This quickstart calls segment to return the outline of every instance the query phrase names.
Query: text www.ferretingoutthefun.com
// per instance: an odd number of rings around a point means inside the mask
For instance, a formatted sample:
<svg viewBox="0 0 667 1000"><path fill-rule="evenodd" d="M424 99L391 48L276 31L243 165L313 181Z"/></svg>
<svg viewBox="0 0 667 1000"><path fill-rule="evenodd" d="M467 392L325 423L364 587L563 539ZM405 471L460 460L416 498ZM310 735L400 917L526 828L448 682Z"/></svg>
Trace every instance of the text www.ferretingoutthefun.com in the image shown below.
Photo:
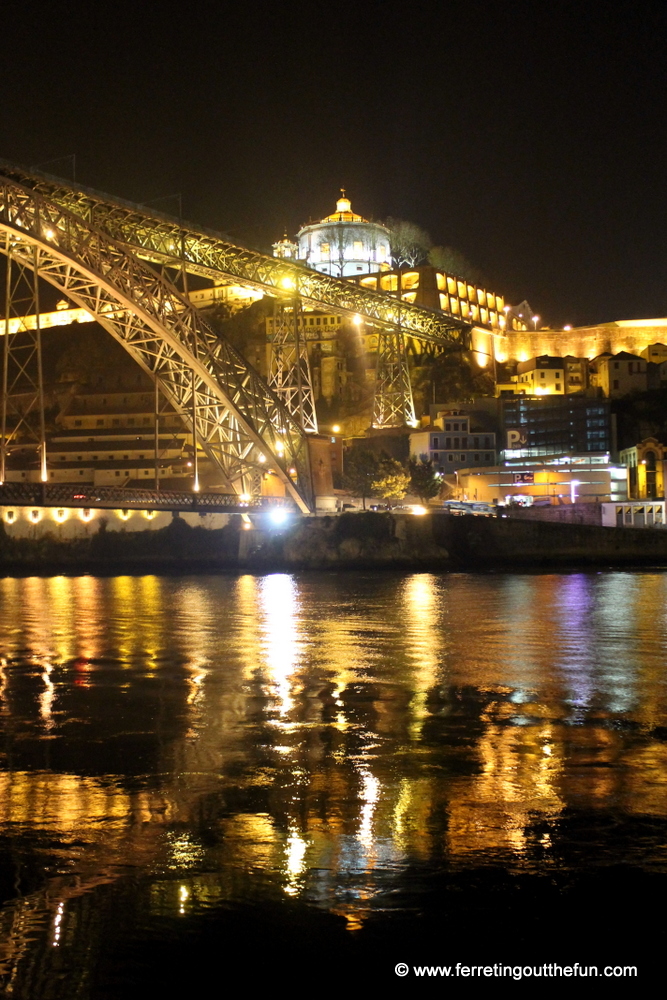
<svg viewBox="0 0 667 1000"><path fill-rule="evenodd" d="M502 978L518 980L529 978L567 978L574 977L591 978L602 977L611 978L638 977L638 970L636 965L608 965L600 967L595 965L582 965L578 962L571 965L561 965L557 963L546 963L539 965L507 965L500 963L489 965L464 965L460 962L453 965L410 965L400 962L394 966L394 973L400 977L412 976L427 978L431 977L436 978Z"/></svg>

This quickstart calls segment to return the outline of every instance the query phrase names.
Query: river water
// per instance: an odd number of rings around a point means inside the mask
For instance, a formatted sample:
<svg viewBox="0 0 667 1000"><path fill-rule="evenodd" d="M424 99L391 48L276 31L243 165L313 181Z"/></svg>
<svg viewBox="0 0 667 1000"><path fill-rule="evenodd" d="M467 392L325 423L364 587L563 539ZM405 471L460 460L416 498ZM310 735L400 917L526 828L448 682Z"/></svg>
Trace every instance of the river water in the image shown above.
<svg viewBox="0 0 667 1000"><path fill-rule="evenodd" d="M658 964L667 873L667 573L611 572L562 574L458 574L328 573L190 577L36 578L0 580L0 980L7 997L52 998L206 995L211 976L220 990L236 983L290 983L303 973L343 987L396 981L395 964L636 963L644 985Z"/></svg>

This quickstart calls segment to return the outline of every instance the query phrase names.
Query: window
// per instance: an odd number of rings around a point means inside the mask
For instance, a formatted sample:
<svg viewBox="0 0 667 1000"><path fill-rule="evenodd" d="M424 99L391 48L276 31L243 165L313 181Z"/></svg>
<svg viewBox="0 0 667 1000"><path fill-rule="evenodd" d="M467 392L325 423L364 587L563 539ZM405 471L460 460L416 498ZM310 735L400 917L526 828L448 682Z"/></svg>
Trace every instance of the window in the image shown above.
<svg viewBox="0 0 667 1000"><path fill-rule="evenodd" d="M465 448L467 448L468 444L467 437L463 437L461 440L461 446Z"/></svg>
<svg viewBox="0 0 667 1000"><path fill-rule="evenodd" d="M454 439L454 447L457 448L458 448L460 443L460 439L457 437L455 438Z"/></svg>
<svg viewBox="0 0 667 1000"><path fill-rule="evenodd" d="M104 426L104 420L102 419L97 419L96 424L98 426Z"/></svg>
<svg viewBox="0 0 667 1000"><path fill-rule="evenodd" d="M485 461L491 461L491 455L489 454L485 454Z"/></svg>
<svg viewBox="0 0 667 1000"><path fill-rule="evenodd" d="M447 431L451 431L451 425L450 423L446 423L445 426L445 430Z"/></svg>
<svg viewBox="0 0 667 1000"><path fill-rule="evenodd" d="M613 389L619 389L619 381L620 380L617 379L613 380Z"/></svg>
<svg viewBox="0 0 667 1000"><path fill-rule="evenodd" d="M480 456L477 452L474 456L474 460L475 462L479 462L480 458Z"/></svg>
<svg viewBox="0 0 667 1000"><path fill-rule="evenodd" d="M614 362L614 369L619 369L619 362Z"/></svg>
<svg viewBox="0 0 667 1000"><path fill-rule="evenodd" d="M479 437L475 436L473 440L474 442L474 447L479 447Z"/></svg>
<svg viewBox="0 0 667 1000"><path fill-rule="evenodd" d="M453 462L454 458L452 454L449 454L448 456L448 460L450 463Z"/></svg>
<svg viewBox="0 0 667 1000"><path fill-rule="evenodd" d="M81 420L75 420L76 421L74 423L75 427L81 427Z"/></svg>
<svg viewBox="0 0 667 1000"><path fill-rule="evenodd" d="M540 377L541 379L545 379L545 372L543 371L541 372L540 373Z"/></svg>
<svg viewBox="0 0 667 1000"><path fill-rule="evenodd" d="M439 444L439 438L435 436L432 440L432 448L434 449L438 449L440 445Z"/></svg>
<svg viewBox="0 0 667 1000"><path fill-rule="evenodd" d="M484 440L484 444L485 448L487 448L491 447L491 444L490 437L485 437Z"/></svg>
<svg viewBox="0 0 667 1000"><path fill-rule="evenodd" d="M447 437L445 443L445 447L448 448L452 447L452 441L451 437Z"/></svg>
<svg viewBox="0 0 667 1000"><path fill-rule="evenodd" d="M83 470L79 470L79 475L81 476L85 475L84 474Z"/></svg>

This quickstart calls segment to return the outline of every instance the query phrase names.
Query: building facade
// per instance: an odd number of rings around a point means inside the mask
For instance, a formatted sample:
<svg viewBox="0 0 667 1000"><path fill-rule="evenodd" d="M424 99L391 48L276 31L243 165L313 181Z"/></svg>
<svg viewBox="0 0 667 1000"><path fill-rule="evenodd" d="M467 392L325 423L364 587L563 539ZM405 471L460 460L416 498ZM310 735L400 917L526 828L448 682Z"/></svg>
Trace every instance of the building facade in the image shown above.
<svg viewBox="0 0 667 1000"><path fill-rule="evenodd" d="M459 469L471 466L477 467L494 465L496 461L496 434L488 431L471 430L471 417L458 411L439 415L431 425L410 434L410 457L417 459L424 456L433 463L434 469L446 476L452 475Z"/></svg>
<svg viewBox="0 0 667 1000"><path fill-rule="evenodd" d="M665 496L665 462L667 458L667 447L652 436L629 448L622 450L619 455L620 461L627 469L628 487L628 497L632 499L650 499L661 498Z"/></svg>
<svg viewBox="0 0 667 1000"><path fill-rule="evenodd" d="M534 458L542 456L595 453L609 455L613 449L609 401L580 394L561 394L557 395L530 396L517 395L499 399L503 454L505 458Z"/></svg>

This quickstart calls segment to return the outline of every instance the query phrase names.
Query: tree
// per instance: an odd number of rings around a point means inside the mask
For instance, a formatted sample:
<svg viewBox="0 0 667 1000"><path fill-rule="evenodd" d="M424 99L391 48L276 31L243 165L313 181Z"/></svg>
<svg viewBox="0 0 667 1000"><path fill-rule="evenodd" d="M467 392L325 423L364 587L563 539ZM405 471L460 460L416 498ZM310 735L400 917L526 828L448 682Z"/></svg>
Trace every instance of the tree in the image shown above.
<svg viewBox="0 0 667 1000"><path fill-rule="evenodd" d="M422 503L438 495L442 486L440 478L433 468L433 462L423 455L417 460L412 458L409 463L410 481L410 491L417 495Z"/></svg>
<svg viewBox="0 0 667 1000"><path fill-rule="evenodd" d="M384 224L389 229L392 260L396 267L414 267L425 261L432 244L431 236L414 222L389 217Z"/></svg>
<svg viewBox="0 0 667 1000"><path fill-rule="evenodd" d="M344 486L353 496L362 498L364 510L366 506L366 499L374 495L374 482L378 477L380 470L380 460L376 454L367 450L355 449L346 454L345 459L343 479Z"/></svg>
<svg viewBox="0 0 667 1000"><path fill-rule="evenodd" d="M337 268L339 277L343 276L345 264L345 259L346 239L349 234L349 228L342 223L334 223L320 230L320 241L319 246L321 250L323 244L328 245L329 262L332 268L331 273L334 274L333 267Z"/></svg>
<svg viewBox="0 0 667 1000"><path fill-rule="evenodd" d="M476 396L493 395L495 390L494 378L491 369L480 369L471 363L469 354L456 345L452 345L436 357L431 368L431 396L439 402L470 400Z"/></svg>
<svg viewBox="0 0 667 1000"><path fill-rule="evenodd" d="M482 281L481 272L466 258L464 254L454 248L445 246L432 246L428 252L428 263L432 266L449 274L477 284Z"/></svg>
<svg viewBox="0 0 667 1000"><path fill-rule="evenodd" d="M374 494L386 500L401 499L406 495L410 484L410 477L403 467L396 459L385 458L380 462L379 475L371 484Z"/></svg>

